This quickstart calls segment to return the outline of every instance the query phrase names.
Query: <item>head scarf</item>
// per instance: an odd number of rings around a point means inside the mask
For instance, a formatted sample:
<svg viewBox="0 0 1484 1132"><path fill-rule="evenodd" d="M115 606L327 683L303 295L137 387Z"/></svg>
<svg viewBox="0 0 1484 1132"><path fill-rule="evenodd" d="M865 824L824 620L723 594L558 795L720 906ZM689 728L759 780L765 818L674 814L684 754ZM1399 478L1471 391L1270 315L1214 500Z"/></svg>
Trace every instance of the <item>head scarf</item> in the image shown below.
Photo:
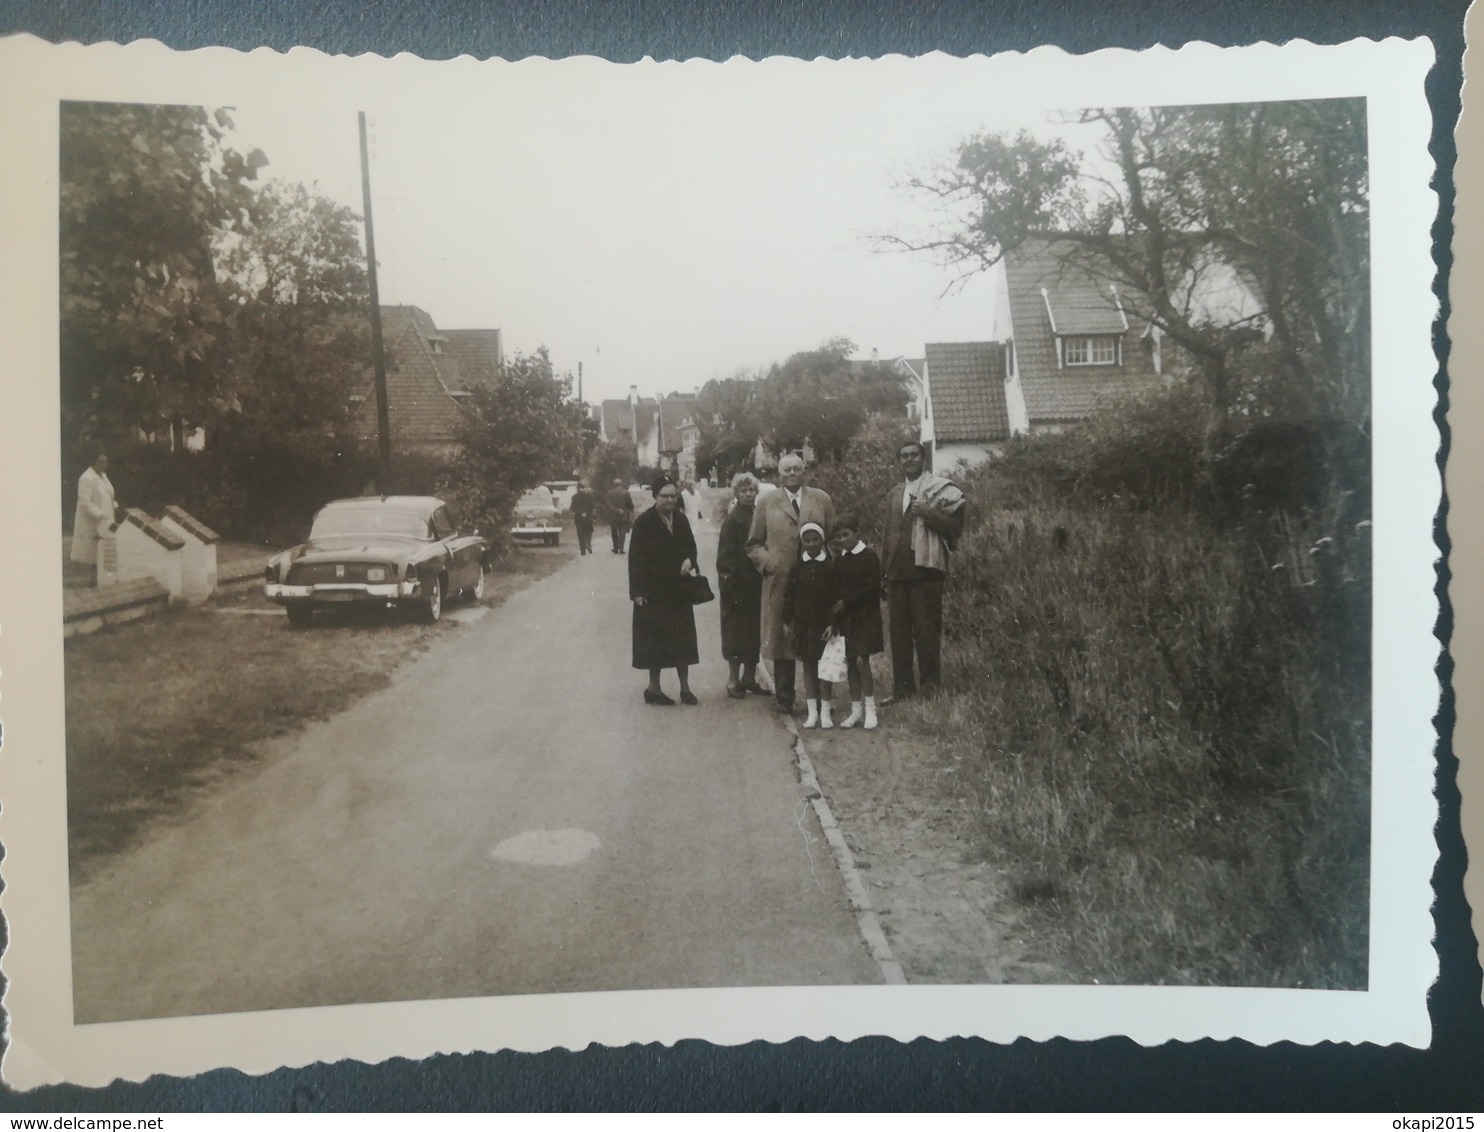
<svg viewBox="0 0 1484 1132"><path fill-rule="evenodd" d="M800 528L800 537L805 532L812 529L819 533L821 538L825 538L825 532L823 528L819 523L811 521L803 524Z"/></svg>

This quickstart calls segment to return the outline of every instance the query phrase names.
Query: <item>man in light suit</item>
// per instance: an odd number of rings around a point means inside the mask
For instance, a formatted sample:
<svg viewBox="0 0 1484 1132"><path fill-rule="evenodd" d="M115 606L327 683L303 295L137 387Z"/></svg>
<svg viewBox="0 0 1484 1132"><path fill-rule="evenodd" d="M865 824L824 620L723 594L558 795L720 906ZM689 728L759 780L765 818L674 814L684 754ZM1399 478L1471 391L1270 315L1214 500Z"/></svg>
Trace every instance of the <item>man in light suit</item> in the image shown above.
<svg viewBox="0 0 1484 1132"><path fill-rule="evenodd" d="M834 506L827 492L804 485L805 469L802 457L791 453L780 458L778 472L781 483L779 489L757 500L746 550L763 576L761 607L761 656L772 661L777 710L790 713L795 701L795 652L783 629L783 607L788 578L799 556L799 530L802 523L815 522L828 532L835 521Z"/></svg>
<svg viewBox="0 0 1484 1132"><path fill-rule="evenodd" d="M70 556L73 562L94 566L94 584L97 585L98 544L102 534L111 529L114 523L116 510L114 489L106 474L108 465L108 456L100 452L80 476Z"/></svg>

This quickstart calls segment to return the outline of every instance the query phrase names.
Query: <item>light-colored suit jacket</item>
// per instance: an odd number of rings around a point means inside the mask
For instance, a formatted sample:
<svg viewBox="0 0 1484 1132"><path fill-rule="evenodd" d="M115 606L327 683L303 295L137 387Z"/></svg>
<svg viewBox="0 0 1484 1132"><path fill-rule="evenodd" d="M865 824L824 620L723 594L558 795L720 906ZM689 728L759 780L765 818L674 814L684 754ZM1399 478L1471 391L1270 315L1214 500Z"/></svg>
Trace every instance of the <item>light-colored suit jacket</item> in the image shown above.
<svg viewBox="0 0 1484 1132"><path fill-rule="evenodd" d="M834 506L828 494L820 489L805 486L800 493L800 513L795 515L787 490L781 488L757 499L746 551L764 577L762 597L761 650L764 659L795 659L792 645L783 632L783 606L788 578L799 555L799 528L803 523L816 522L822 526L827 538L835 518Z"/></svg>

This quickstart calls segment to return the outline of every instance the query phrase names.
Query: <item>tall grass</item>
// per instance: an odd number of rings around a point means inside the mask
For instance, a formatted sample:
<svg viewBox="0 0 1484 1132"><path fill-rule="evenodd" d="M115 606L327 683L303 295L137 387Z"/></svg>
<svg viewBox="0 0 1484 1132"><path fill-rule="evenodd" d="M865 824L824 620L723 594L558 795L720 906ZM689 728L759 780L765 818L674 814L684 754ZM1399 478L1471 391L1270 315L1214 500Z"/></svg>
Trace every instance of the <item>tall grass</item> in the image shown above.
<svg viewBox="0 0 1484 1132"><path fill-rule="evenodd" d="M960 545L945 613L945 697L920 716L958 754L983 816L983 849L1005 867L1035 923L1086 977L1109 981L1356 988L1366 986L1368 950L1370 525L1356 521L1343 480L1364 478L1364 468L1347 467L1308 494L1320 502L1300 512L1249 509L1216 514L1202 502L1195 421L1167 396L1166 403L1137 406L1078 436L1037 438L969 479L983 519Z"/></svg>

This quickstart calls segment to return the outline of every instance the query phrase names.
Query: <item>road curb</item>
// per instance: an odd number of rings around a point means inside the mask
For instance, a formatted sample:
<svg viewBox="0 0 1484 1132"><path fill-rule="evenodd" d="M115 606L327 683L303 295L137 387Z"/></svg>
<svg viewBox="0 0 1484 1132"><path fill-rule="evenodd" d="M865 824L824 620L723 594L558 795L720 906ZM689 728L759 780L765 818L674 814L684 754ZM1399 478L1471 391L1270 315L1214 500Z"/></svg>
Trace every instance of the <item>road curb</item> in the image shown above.
<svg viewBox="0 0 1484 1132"><path fill-rule="evenodd" d="M896 960L875 913L866 888L843 835L822 792L802 736L793 717L785 717L783 723L793 739L798 772L833 854L855 912L860 933L888 985L905 985L907 981L900 963Z"/></svg>

